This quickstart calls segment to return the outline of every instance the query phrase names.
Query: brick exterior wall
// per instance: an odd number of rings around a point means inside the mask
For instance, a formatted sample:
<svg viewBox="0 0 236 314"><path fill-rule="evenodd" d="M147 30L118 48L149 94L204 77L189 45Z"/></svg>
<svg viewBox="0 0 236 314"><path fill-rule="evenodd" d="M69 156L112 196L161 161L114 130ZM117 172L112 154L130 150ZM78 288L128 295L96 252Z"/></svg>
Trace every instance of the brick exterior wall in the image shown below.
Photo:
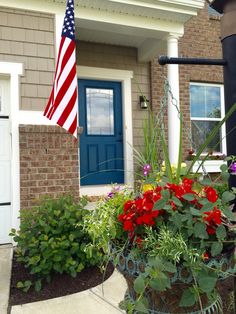
<svg viewBox="0 0 236 314"><path fill-rule="evenodd" d="M212 16L208 14L207 4L204 9L199 12L198 16L194 17L185 24L185 32L183 37L179 41L179 56L186 57L209 58L222 58L222 52L220 38L220 16ZM190 130L190 103L189 86L190 82L221 83L223 83L223 72L222 67L217 66L179 65L180 83L180 106L183 112L184 118L184 141L183 143L184 157L188 155L188 151L190 148L188 137ZM157 111L160 105L160 100L163 95L163 74L166 75L167 71L167 66L163 67L159 66L155 59L152 63L152 69L151 73L152 77L151 83L152 91L152 101L155 112ZM160 54L166 54L165 50Z"/></svg>
<svg viewBox="0 0 236 314"><path fill-rule="evenodd" d="M70 135L61 128L54 126L20 125L20 167L21 181L20 185L21 208L28 208L34 206L42 196L49 196L55 198L62 194L72 194L77 198L79 194L78 144L71 135Z"/></svg>
<svg viewBox="0 0 236 314"><path fill-rule="evenodd" d="M54 15L23 10L11 9L0 7L0 61L23 63L24 69L24 74L21 80L21 84L20 93L21 97L20 104L20 109L27 110L43 110L46 104L50 93L53 77L55 65L54 32Z"/></svg>

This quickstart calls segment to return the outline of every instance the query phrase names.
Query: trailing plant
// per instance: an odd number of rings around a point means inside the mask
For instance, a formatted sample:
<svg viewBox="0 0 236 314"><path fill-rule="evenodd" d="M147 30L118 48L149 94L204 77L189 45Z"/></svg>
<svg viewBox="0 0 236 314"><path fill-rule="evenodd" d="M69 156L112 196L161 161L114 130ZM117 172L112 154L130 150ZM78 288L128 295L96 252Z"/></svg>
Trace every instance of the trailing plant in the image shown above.
<svg viewBox="0 0 236 314"><path fill-rule="evenodd" d="M129 198L132 197L133 193L128 187L122 188L118 186L114 186L110 193L105 197L98 202L95 209L88 214L85 218L84 223L84 227L86 231L91 236L92 242L86 246L88 248L101 250L107 254L109 251L109 243L111 239L123 240L123 229L121 224L117 224L117 215L122 213L124 205ZM103 255L104 259L109 259L108 255Z"/></svg>
<svg viewBox="0 0 236 314"><path fill-rule="evenodd" d="M100 263L101 257L101 253L95 248L88 250L87 247L91 242L91 238L84 228L84 220L89 211L83 209L87 203L87 199L83 198L76 204L71 196L64 196L57 200L53 199L45 199L38 207L21 211L20 217L21 223L19 231L12 228L11 235L17 244L15 252L17 261L24 264L31 274L35 275L35 282L28 281L18 282L17 286L27 291L33 284L37 291L41 289L44 280L50 281L54 273L66 273L74 277L82 270L86 267Z"/></svg>

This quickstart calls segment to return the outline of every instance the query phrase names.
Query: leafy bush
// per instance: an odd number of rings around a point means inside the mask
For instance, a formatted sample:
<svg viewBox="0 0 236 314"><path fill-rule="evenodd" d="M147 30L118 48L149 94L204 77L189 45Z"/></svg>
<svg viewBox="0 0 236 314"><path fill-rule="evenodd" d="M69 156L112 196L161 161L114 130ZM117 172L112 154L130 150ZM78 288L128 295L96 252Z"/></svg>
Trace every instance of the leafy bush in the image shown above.
<svg viewBox="0 0 236 314"><path fill-rule="evenodd" d="M84 220L88 212L84 207L87 203L86 199L82 198L76 205L70 195L57 200L45 199L39 207L28 210L22 210L20 216L21 223L19 232L12 228L11 235L17 244L16 253L17 261L24 263L29 270L31 274L36 274L35 289L40 291L43 279L50 281L53 273L66 273L74 277L84 268L89 266L98 264L102 254L95 248L87 250L88 246L91 242L91 238L84 228ZM18 282L18 287L27 291L32 284L30 281Z"/></svg>

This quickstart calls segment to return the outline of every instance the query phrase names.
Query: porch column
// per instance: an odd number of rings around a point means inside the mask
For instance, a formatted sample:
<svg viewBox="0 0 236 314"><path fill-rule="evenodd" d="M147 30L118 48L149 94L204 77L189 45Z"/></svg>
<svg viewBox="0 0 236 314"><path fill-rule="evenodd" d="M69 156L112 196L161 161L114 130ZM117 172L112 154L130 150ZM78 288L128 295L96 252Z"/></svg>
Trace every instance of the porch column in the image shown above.
<svg viewBox="0 0 236 314"><path fill-rule="evenodd" d="M169 152L170 162L176 165L178 161L179 141L179 137L180 123L178 111L179 107L179 66L176 64L168 64L168 79L173 97L173 100L170 94L169 96L168 105L168 148ZM168 57L178 57L178 40L179 36L174 34L170 34L167 38L167 47Z"/></svg>

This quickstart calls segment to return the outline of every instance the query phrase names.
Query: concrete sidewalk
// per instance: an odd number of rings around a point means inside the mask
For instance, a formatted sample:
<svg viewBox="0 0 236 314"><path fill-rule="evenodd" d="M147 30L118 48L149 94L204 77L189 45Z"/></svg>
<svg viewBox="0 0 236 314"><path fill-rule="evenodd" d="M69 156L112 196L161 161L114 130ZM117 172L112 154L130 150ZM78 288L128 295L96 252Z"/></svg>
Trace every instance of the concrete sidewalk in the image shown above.
<svg viewBox="0 0 236 314"><path fill-rule="evenodd" d="M7 312L9 296L10 289L10 285L11 271L12 261L13 249L12 245L0 245L0 313L2 314L6 314Z"/></svg>

